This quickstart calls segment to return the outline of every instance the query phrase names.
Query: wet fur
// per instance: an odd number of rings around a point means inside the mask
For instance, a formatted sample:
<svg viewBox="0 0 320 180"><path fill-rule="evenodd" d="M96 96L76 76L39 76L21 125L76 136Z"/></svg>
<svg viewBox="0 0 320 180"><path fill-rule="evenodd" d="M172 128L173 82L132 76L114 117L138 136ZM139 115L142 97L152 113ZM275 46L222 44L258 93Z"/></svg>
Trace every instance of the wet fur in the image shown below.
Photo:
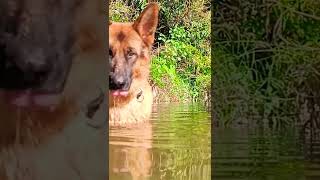
<svg viewBox="0 0 320 180"><path fill-rule="evenodd" d="M109 47L114 54L123 54L128 48L133 47L137 53L137 59L130 68L132 68L132 82L129 91L129 95L126 97L116 97L109 94L109 127L118 126L126 126L140 122L147 121L151 115L153 98L152 89L149 83L150 65L151 61L150 52L151 47L154 41L154 35L158 21L158 14L159 8L156 3L150 3L135 22L129 23L113 23L109 24ZM138 94L142 89L142 95L141 99L137 98ZM121 66L121 62L120 65L114 68L126 68ZM121 61L118 59L113 59L113 61Z"/></svg>

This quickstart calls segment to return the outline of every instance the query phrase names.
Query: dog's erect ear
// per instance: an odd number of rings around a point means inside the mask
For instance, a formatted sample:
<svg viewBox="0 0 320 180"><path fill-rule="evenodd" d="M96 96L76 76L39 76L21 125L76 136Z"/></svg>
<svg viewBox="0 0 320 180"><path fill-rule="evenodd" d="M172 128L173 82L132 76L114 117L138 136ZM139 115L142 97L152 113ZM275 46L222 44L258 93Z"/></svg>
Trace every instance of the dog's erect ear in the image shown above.
<svg viewBox="0 0 320 180"><path fill-rule="evenodd" d="M149 3L138 18L134 23L133 26L134 28L139 34L142 38L145 43L146 43L148 47L151 47L154 41L154 37L155 33L158 23L159 5L156 3Z"/></svg>

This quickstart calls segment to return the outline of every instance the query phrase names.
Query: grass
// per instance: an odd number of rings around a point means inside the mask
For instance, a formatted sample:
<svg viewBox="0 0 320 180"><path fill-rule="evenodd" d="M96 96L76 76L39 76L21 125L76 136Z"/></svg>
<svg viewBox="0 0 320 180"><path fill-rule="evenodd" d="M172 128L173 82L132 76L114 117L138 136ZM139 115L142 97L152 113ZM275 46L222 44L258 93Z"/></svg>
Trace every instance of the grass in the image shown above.
<svg viewBox="0 0 320 180"><path fill-rule="evenodd" d="M301 113L302 105L308 101L305 97L310 96L317 102L319 82L320 34L320 2L316 1L284 0L270 1L266 3L240 0L238 4L223 4L215 5L214 31L213 74L214 110L216 119L227 125L235 122L252 120L259 124L265 124L272 127L292 126L305 121L305 113Z"/></svg>

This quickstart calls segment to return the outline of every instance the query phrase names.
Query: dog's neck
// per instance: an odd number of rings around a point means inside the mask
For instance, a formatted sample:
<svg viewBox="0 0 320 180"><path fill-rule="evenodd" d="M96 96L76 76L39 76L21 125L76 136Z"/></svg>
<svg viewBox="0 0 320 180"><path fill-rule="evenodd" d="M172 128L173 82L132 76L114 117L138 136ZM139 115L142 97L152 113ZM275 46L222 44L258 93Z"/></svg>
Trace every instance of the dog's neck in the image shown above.
<svg viewBox="0 0 320 180"><path fill-rule="evenodd" d="M132 93L129 93L128 96L123 97L119 97L109 96L109 106L111 107L120 106L124 105L133 100L135 100L139 102L142 102L144 99L144 92L142 88L138 88L138 90Z"/></svg>
<svg viewBox="0 0 320 180"><path fill-rule="evenodd" d="M13 109L7 106L1 104L1 110L2 118L4 119L3 124L0 129L0 146L2 147L17 143L20 144L30 143L30 141L37 144L44 138L56 133L62 130L64 126L70 118L77 111L76 107L73 102L69 101L65 101L60 103L54 110L36 111L31 111L27 109ZM35 136L38 139L34 139Z"/></svg>

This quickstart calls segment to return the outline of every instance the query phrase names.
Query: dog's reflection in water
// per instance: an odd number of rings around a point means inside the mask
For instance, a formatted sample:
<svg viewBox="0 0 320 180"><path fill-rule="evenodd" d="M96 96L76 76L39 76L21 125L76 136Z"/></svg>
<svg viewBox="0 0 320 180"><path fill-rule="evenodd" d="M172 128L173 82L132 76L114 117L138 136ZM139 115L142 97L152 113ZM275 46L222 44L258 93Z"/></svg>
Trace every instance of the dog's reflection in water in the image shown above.
<svg viewBox="0 0 320 180"><path fill-rule="evenodd" d="M132 127L117 129L111 129L109 133L109 176L112 180L125 175L130 174L133 180L142 180L146 179L151 175L152 159L151 153L152 143L152 126L150 122L139 123L139 125Z"/></svg>

